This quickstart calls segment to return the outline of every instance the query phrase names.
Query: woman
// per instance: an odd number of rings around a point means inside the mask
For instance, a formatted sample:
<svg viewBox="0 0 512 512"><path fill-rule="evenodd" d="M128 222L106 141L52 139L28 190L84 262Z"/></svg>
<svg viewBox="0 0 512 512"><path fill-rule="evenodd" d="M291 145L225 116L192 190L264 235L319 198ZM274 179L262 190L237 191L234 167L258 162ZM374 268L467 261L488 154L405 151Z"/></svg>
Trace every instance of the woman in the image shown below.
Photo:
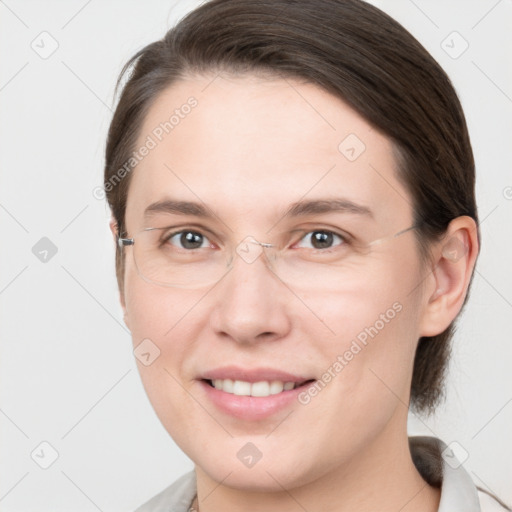
<svg viewBox="0 0 512 512"><path fill-rule="evenodd" d="M454 322L466 300L480 246L474 190L474 161L463 112L449 79L429 54L402 26L377 9L359 0L285 1L211 0L189 14L163 38L138 52L124 68L121 78L133 66L111 123L106 150L105 187L112 214L111 228L117 244L116 266L122 307L132 336L142 380L153 407L168 432L196 467L138 511L302 510L372 510L431 511L504 509L477 489L465 469L454 461L449 447L436 437L407 437L407 411L432 412L440 397Z"/></svg>

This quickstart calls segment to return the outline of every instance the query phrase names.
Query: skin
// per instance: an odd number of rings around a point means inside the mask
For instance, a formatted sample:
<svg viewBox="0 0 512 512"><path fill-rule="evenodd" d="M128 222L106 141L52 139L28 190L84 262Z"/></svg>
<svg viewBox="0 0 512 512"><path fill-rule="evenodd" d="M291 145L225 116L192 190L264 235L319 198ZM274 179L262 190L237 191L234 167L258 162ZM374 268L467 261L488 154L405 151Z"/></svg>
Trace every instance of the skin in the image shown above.
<svg viewBox="0 0 512 512"><path fill-rule="evenodd" d="M462 216L451 223L445 238L432 246L432 264L422 267L414 231L374 246L370 253L354 253L343 270L339 286L334 288L285 286L260 259L249 265L238 258L232 270L217 285L194 289L167 288L143 281L134 266L131 247L127 249L122 306L135 346L148 337L162 353L149 367L138 363L145 390L164 427L195 464L200 510L307 511L435 511L439 503L439 491L427 485L414 467L408 447L406 425L414 354L419 336L440 334L460 312L478 250L474 220ZM410 195L397 178L390 142L342 101L312 84L253 76L206 75L190 77L175 84L158 96L148 113L138 139L141 146L154 128L194 95L199 105L137 165L129 188L125 227L130 237L144 228L172 221L205 225L234 245L249 235L263 242L271 242L276 234L300 226L341 226L366 242L396 233L414 223ZM220 412L207 398L197 379L200 372L230 363L245 367L271 367L318 378L348 349L356 336L398 301L403 308L308 405L296 403L265 420L244 421ZM282 221L282 214L294 200L341 197L372 208L373 217L335 213ZM203 202L219 217L211 221L190 217L157 216L145 225L142 212L150 203L171 196L178 199ZM353 163L337 149L348 134L356 134L367 148ZM247 442L255 444L263 456L251 469L243 466L236 454ZM462 249L456 258L443 256L443 246L452 244Z"/></svg>

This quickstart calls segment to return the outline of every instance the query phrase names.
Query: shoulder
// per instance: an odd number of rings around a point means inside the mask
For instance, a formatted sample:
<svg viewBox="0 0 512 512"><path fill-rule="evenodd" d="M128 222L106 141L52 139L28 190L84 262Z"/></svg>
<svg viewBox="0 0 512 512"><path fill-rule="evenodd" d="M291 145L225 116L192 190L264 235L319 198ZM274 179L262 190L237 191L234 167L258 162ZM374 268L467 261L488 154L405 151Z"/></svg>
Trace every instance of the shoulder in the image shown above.
<svg viewBox="0 0 512 512"><path fill-rule="evenodd" d="M195 472L192 471L183 475L172 484L135 510L135 512L188 512L196 493L196 485Z"/></svg>

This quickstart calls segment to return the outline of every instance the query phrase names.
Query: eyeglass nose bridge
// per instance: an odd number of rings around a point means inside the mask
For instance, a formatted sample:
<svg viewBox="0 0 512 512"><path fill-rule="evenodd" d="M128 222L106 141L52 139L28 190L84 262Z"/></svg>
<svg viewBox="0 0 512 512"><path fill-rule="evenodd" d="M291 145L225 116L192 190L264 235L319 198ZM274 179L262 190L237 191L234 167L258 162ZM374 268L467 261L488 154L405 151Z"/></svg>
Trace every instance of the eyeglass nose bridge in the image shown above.
<svg viewBox="0 0 512 512"><path fill-rule="evenodd" d="M251 264L258 259L260 255L264 252L263 248L274 248L277 246L274 244L261 242L252 236L246 236L237 246L235 251L241 259L245 261L246 263ZM266 257L269 262L270 262L267 251ZM232 257L231 262L234 261Z"/></svg>

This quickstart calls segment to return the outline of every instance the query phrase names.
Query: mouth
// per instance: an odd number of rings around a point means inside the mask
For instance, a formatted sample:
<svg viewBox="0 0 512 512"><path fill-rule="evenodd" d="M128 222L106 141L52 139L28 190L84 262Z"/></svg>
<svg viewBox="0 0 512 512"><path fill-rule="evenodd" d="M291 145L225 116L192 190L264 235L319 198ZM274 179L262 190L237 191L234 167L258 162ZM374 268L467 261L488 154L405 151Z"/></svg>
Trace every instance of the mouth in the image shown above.
<svg viewBox="0 0 512 512"><path fill-rule="evenodd" d="M256 367L250 368L231 365L203 371L197 378L199 384L205 399L221 412L238 420L255 421L264 420L299 403L297 397L307 386L316 381L309 372L305 374L287 372L278 368L264 367Z"/></svg>
<svg viewBox="0 0 512 512"><path fill-rule="evenodd" d="M265 380L254 382L240 380L226 379L201 379L211 387L223 392L237 396L266 397L281 394L285 392L294 390L301 387L306 386L314 382L314 379L295 381Z"/></svg>

